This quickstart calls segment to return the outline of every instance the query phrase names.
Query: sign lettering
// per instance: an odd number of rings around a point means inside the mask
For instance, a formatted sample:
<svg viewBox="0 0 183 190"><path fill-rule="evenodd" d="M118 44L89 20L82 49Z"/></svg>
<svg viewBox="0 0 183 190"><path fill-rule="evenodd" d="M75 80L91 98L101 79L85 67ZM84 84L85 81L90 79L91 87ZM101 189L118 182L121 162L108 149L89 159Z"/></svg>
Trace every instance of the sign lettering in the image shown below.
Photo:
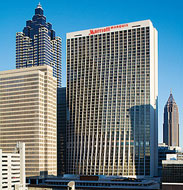
<svg viewBox="0 0 183 190"><path fill-rule="evenodd" d="M120 24L122 25L118 25L104 28L100 29L91 29L89 35L92 35L100 33L108 32L114 29L119 28L128 27L128 24Z"/></svg>

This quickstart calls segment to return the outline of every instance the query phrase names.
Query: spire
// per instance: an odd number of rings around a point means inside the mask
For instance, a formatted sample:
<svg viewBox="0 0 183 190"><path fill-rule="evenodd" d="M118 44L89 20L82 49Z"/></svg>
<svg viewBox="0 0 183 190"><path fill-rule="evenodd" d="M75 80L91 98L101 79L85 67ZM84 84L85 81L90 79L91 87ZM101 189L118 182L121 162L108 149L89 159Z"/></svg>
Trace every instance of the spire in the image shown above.
<svg viewBox="0 0 183 190"><path fill-rule="evenodd" d="M169 98L167 102L167 104L170 103L175 103L175 101L172 94L172 89L170 89L170 94Z"/></svg>
<svg viewBox="0 0 183 190"><path fill-rule="evenodd" d="M37 8L43 9L39 1L39 5L38 3Z"/></svg>
<svg viewBox="0 0 183 190"><path fill-rule="evenodd" d="M39 14L37 15L43 15L43 9L39 1L39 5L38 3L36 10L35 8L35 15Z"/></svg>

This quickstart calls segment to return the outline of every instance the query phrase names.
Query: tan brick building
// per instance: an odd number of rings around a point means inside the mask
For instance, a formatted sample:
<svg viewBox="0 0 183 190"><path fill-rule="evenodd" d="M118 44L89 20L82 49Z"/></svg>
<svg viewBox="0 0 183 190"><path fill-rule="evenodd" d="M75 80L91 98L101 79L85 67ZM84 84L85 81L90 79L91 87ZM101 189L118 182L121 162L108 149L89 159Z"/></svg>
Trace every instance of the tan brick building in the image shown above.
<svg viewBox="0 0 183 190"><path fill-rule="evenodd" d="M53 76L53 72L51 66L40 66L36 67L26 68L0 72L0 148L5 152L12 152L18 140L25 142L26 148L26 176L37 176L41 174L57 175L57 162L56 127L56 98L57 80Z"/></svg>

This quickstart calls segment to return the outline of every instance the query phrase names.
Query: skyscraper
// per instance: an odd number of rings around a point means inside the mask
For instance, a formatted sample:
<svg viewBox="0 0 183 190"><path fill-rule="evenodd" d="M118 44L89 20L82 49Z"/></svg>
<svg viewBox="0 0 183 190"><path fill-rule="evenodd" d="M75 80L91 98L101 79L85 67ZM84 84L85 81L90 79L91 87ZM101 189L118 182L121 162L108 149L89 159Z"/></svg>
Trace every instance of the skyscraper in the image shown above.
<svg viewBox="0 0 183 190"><path fill-rule="evenodd" d="M22 68L35 66L46 65L53 67L53 76L57 78L57 86L61 88L61 38L59 37L55 37L55 32L52 28L51 24L46 22L46 18L43 14L43 10L40 4L39 4L35 10L35 14L32 19L33 20L28 20L26 23L26 27L24 27L23 32L18 32L16 35L16 68Z"/></svg>
<svg viewBox="0 0 183 190"><path fill-rule="evenodd" d="M67 129L67 173L86 175L108 175L131 176L152 176L157 175L158 134L157 127L157 109L158 87L157 32L150 20L137 22L106 27L69 33L67 35L67 104L69 111L69 119Z"/></svg>
<svg viewBox="0 0 183 190"><path fill-rule="evenodd" d="M0 90L1 88L0 97L0 148L5 152L12 153L17 142L25 142L26 148L25 152L26 154L25 162L26 166L26 177L31 176L37 176L46 174L53 175L57 175L57 124L56 119L57 115L56 111L57 81L55 77L53 77L53 71L52 67L46 65L36 67L24 68L0 72Z"/></svg>
<svg viewBox="0 0 183 190"><path fill-rule="evenodd" d="M173 146L179 146L179 116L178 107L173 97L172 92L171 92L168 100L164 108L164 116L163 133L163 141L166 145Z"/></svg>

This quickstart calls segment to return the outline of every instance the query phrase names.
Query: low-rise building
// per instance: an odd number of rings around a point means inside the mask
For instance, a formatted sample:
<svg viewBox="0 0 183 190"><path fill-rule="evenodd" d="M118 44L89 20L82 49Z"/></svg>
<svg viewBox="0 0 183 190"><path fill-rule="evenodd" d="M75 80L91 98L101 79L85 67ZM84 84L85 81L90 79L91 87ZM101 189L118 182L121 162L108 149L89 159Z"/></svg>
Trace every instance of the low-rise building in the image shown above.
<svg viewBox="0 0 183 190"><path fill-rule="evenodd" d="M0 189L3 190L26 190L25 177L25 144L23 143L17 143L14 153L4 153L0 148Z"/></svg>
<svg viewBox="0 0 183 190"><path fill-rule="evenodd" d="M177 153L179 154L167 154L166 156L167 159L162 161L162 182L171 183L183 183L183 154L181 153Z"/></svg>
<svg viewBox="0 0 183 190"><path fill-rule="evenodd" d="M124 189L137 190L159 190L160 188L160 179L158 178L149 178L143 179L129 178L113 176L85 176L69 175L65 175L62 177L57 177L51 176L43 178L44 177L31 177L27 178L27 182L29 183L29 189L32 190L41 190L45 189L58 190L66 190L70 188L70 182L74 183L74 189L77 190L95 190L93 189L100 190L120 190Z"/></svg>
<svg viewBox="0 0 183 190"><path fill-rule="evenodd" d="M173 154L180 153L182 149L180 148L182 147L174 146L169 146L164 143L159 143L158 146L158 176L160 176L161 178L162 174L162 161L165 160L166 160L166 155L169 154Z"/></svg>

